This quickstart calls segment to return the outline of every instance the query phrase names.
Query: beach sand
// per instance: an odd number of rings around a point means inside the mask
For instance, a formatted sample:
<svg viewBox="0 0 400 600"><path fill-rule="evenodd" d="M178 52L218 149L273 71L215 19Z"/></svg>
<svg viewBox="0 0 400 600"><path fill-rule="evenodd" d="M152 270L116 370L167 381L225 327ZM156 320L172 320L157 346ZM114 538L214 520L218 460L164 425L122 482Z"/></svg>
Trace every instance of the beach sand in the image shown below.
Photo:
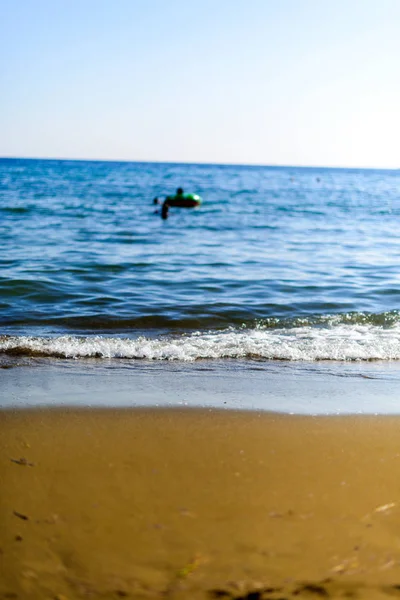
<svg viewBox="0 0 400 600"><path fill-rule="evenodd" d="M286 598L400 598L400 417L309 417L250 412L196 409L63 409L2 410L0 419L0 598L16 599L133 598L203 599L210 598L256 600Z"/></svg>

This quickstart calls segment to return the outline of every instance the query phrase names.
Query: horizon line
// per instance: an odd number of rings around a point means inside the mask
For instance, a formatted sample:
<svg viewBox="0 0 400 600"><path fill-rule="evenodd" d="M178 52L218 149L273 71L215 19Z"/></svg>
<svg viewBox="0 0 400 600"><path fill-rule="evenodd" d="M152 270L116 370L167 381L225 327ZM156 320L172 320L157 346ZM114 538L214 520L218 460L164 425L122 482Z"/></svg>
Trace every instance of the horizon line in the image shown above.
<svg viewBox="0 0 400 600"><path fill-rule="evenodd" d="M187 161L159 160L116 159L108 158L109 159L99 158L77 158L55 157L31 156L0 156L0 160L40 160L55 161L78 162L98 162L121 163L153 164L187 165L193 166L197 165L210 166L256 167L273 168L293 168L316 169L361 170L376 170L399 171L400 167L384 167L362 166L341 166L290 164L285 164L277 163L273 164L253 163L245 163L231 162L233 163L197 161L199 162Z"/></svg>

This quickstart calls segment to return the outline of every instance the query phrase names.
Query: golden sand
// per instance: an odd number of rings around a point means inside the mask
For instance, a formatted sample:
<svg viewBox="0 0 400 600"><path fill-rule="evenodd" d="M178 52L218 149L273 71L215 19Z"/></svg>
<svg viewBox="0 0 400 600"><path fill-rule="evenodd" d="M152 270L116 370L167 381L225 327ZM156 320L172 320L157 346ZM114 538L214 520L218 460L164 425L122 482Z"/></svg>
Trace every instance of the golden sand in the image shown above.
<svg viewBox="0 0 400 600"><path fill-rule="evenodd" d="M106 410L48 410L0 411L0 599L148 598L189 599L211 598L255 600L301 598L400 598L400 417L303 417L224 411L160 409Z"/></svg>

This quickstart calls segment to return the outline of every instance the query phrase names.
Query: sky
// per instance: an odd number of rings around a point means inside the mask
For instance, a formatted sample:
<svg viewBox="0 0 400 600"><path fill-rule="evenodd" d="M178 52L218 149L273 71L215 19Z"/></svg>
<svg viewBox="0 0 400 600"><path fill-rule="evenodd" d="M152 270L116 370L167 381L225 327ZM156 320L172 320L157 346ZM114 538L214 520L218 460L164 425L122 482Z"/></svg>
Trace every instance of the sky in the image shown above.
<svg viewBox="0 0 400 600"><path fill-rule="evenodd" d="M280 165L400 168L400 0L0 0L0 157L28 157Z"/></svg>

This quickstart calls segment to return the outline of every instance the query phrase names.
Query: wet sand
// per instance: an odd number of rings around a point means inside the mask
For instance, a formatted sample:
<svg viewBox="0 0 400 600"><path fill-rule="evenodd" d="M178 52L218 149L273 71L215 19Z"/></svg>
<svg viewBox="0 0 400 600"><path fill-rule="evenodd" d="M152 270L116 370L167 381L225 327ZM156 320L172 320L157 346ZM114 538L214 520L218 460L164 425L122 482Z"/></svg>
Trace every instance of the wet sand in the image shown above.
<svg viewBox="0 0 400 600"><path fill-rule="evenodd" d="M210 598L259 600L285 598L400 598L400 417L310 417L201 409L40 409L0 411L0 598L71 600L75 598L152 598L185 599Z"/></svg>

